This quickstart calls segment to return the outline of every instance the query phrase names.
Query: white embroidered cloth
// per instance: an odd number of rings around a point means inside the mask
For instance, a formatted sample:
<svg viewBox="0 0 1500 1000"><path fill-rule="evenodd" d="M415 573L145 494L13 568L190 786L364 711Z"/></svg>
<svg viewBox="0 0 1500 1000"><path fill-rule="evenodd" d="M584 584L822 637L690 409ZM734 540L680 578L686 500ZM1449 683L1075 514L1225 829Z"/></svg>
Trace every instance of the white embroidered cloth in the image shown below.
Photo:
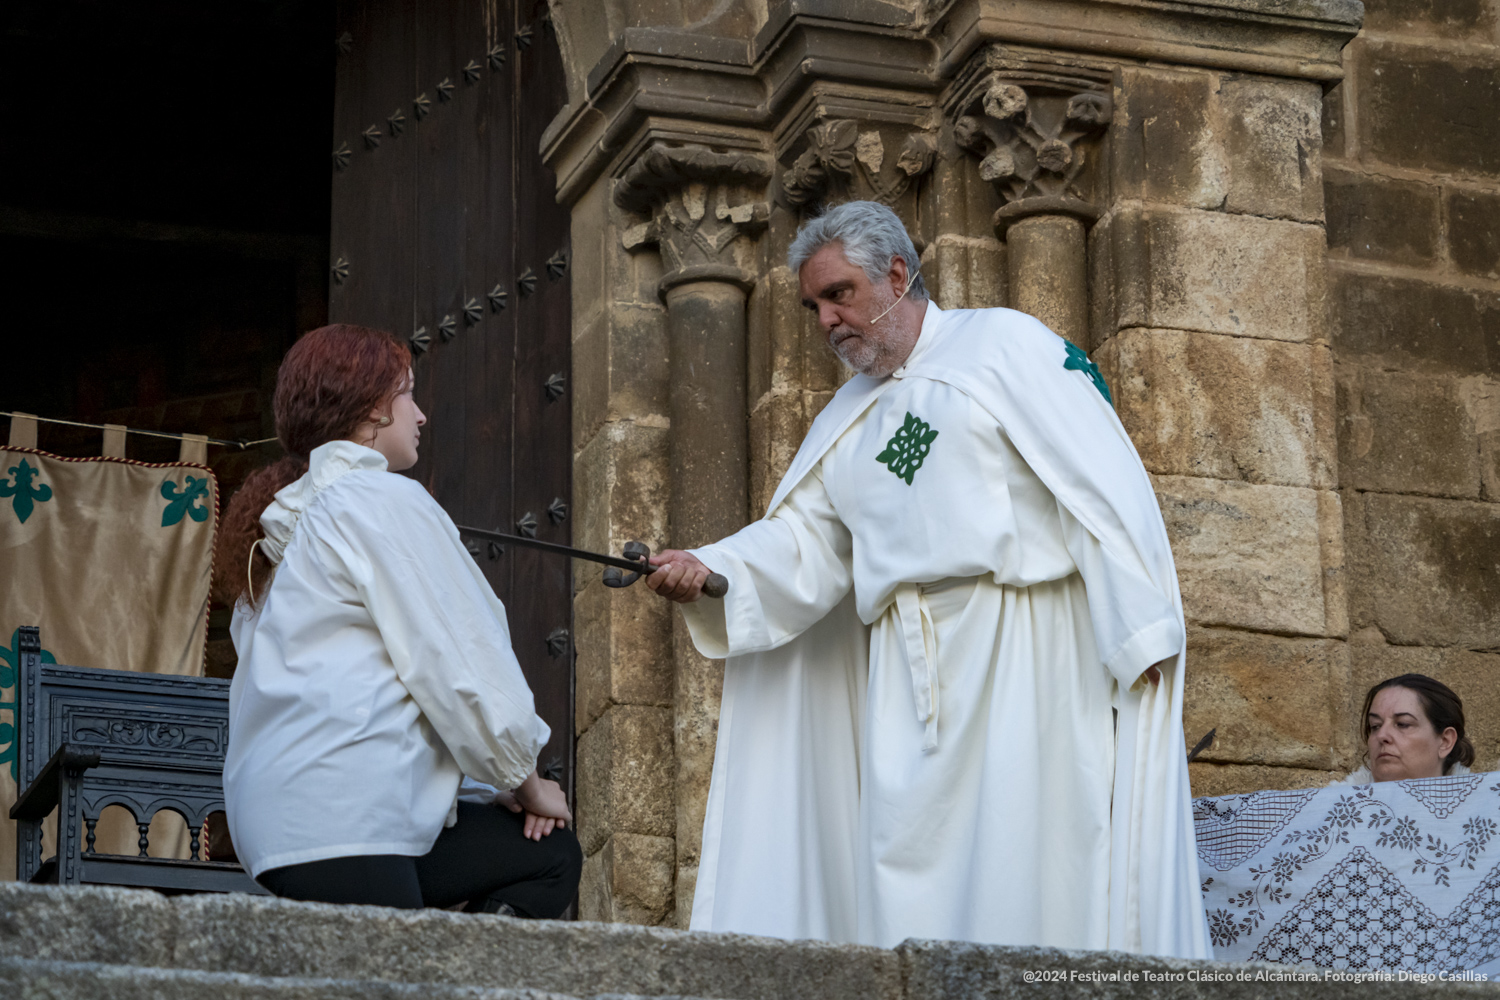
<svg viewBox="0 0 1500 1000"><path fill-rule="evenodd" d="M1193 800L1202 891L1215 958L1226 961L1265 961L1353 970L1494 971L1500 960L1500 773L1477 774L1295 791L1273 791Z"/></svg>

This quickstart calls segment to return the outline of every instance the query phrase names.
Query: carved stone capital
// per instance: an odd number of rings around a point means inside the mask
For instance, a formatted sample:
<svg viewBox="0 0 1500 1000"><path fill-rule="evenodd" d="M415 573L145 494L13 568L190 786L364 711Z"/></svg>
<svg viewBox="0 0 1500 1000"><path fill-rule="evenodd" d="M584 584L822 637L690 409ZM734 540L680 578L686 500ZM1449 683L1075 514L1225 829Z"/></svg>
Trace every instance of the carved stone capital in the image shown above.
<svg viewBox="0 0 1500 1000"><path fill-rule="evenodd" d="M764 189L771 176L771 164L765 157L743 152L719 152L700 146L668 146L659 144L650 147L627 168L614 192L615 203L628 211L652 216L649 221L628 229L621 237L625 250L657 247L667 272L661 283L662 292L689 281L727 281L749 288L754 279L738 260L747 238L762 232L769 217L769 204L763 199Z"/></svg>
<svg viewBox="0 0 1500 1000"><path fill-rule="evenodd" d="M875 200L897 209L903 198L912 191L919 178L932 168L936 152L936 134L930 130L913 129L885 122L863 128L853 119L828 119L806 130L806 147L782 174L779 196L788 207L797 208L851 200Z"/></svg>
<svg viewBox="0 0 1500 1000"><path fill-rule="evenodd" d="M1028 75L1009 73L1002 69L989 71L973 80L962 95L953 126L956 143L979 158L979 176L992 184L1004 203L993 221L1000 236L1017 220L1040 213L1072 215L1089 224L1100 214L1093 194L1102 150L1101 139L1113 116L1112 98L1102 85L1081 81L1024 79Z"/></svg>

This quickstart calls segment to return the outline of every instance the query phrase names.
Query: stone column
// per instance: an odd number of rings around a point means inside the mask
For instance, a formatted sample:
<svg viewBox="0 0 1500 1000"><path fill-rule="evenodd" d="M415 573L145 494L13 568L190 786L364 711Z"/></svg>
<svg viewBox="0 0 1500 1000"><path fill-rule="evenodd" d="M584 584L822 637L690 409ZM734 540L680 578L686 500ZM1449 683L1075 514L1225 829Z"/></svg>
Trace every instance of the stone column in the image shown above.
<svg viewBox="0 0 1500 1000"><path fill-rule="evenodd" d="M991 50L977 60L986 72L959 78L951 106L958 114L953 130L957 143L980 157L979 176L993 184L1003 203L993 219L996 235L1007 243L1009 305L1037 317L1066 339L1086 346L1089 323L1086 232L1100 214L1092 192L1101 136L1113 115L1106 75L1094 80L1078 73L1070 80L1039 82L1021 66L1006 64L1003 57Z"/></svg>
<svg viewBox="0 0 1500 1000"><path fill-rule="evenodd" d="M741 528L749 519L749 465L747 424L746 298L758 271L752 237L764 228L770 207L757 197L770 177L769 162L751 153L719 153L703 147L653 145L629 167L614 194L617 206L652 218L623 234L625 250L656 246L664 268L658 291L667 309L670 435L669 448L670 487L669 538L672 548L691 548L717 540ZM674 745L676 760L677 922L685 926L695 887L703 823L715 744L723 665L697 654L680 617L674 617Z"/></svg>

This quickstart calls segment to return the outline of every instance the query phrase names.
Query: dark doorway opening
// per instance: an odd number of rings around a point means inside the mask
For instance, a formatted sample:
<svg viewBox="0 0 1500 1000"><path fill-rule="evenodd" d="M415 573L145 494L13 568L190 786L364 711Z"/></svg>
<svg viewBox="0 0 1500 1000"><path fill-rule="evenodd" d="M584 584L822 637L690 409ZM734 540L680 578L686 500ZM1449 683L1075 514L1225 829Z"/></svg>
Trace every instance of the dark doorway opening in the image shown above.
<svg viewBox="0 0 1500 1000"><path fill-rule="evenodd" d="M0 151L0 279L10 376L0 392L0 409L47 417L241 441L274 438L271 398L277 363L300 332L326 323L330 153L336 48L333 4L324 0L232 0L212 3L160 0L124 4L87 0L11 0L0 8L0 79L14 103ZM250 472L281 454L275 442L246 449L210 445L208 458L226 502ZM101 454L101 431L42 422L37 446L65 457ZM226 676L235 664L224 608L211 613L208 673ZM145 461L176 461L177 441L129 434L125 457Z"/></svg>
<svg viewBox="0 0 1500 1000"><path fill-rule="evenodd" d="M127 4L81 0L12 0L0 9L0 78L14 103L0 157L0 275L11 376L0 394L0 410L237 440L271 437L270 393L278 360L299 332L323 322L327 312L328 164L335 50L332 4L315 0L239 0L217 3L156 0ZM227 498L250 470L279 454L274 444L247 451L211 446L209 458ZM99 455L101 432L42 423L38 443L45 450L69 456ZM176 460L176 442L131 435L126 457L148 461Z"/></svg>

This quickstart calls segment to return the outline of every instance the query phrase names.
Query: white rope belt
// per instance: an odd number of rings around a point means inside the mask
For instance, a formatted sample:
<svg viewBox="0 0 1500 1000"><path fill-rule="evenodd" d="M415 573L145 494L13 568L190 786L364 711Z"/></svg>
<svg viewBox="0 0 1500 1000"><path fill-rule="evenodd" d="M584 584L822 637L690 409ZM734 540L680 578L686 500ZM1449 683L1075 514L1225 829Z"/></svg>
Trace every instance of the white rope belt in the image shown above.
<svg viewBox="0 0 1500 1000"><path fill-rule="evenodd" d="M925 723L922 749L925 754L935 751L938 746L937 736L939 700L935 625L922 588L917 584L905 583L896 590L895 605L904 635L918 721Z"/></svg>

